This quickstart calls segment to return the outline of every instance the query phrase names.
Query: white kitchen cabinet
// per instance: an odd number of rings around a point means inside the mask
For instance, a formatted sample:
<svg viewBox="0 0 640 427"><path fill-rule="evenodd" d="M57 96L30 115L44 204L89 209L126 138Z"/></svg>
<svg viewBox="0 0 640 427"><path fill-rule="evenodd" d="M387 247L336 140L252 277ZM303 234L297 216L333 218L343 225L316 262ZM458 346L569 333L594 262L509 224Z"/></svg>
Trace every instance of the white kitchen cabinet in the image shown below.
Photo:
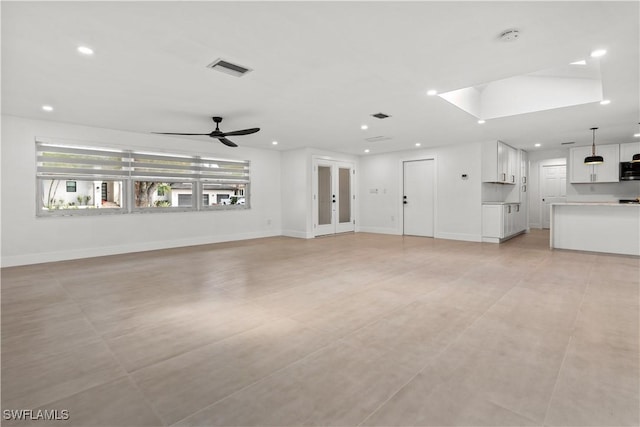
<svg viewBox="0 0 640 427"><path fill-rule="evenodd" d="M633 155L636 154L640 154L640 142L634 142L630 143L620 144L620 162L628 162L632 161Z"/></svg>
<svg viewBox="0 0 640 427"><path fill-rule="evenodd" d="M507 168L507 183L516 185L517 183L519 168L519 161L518 150L514 148L507 145L507 157L508 161Z"/></svg>
<svg viewBox="0 0 640 427"><path fill-rule="evenodd" d="M482 181L491 183L516 184L517 150L500 141L491 141L484 143L482 150Z"/></svg>
<svg viewBox="0 0 640 427"><path fill-rule="evenodd" d="M525 229L522 219L522 215L526 213L520 209L521 205L518 203L509 203L505 204L483 204L482 211L482 241L497 243L512 237L524 231Z"/></svg>
<svg viewBox="0 0 640 427"><path fill-rule="evenodd" d="M581 183L595 183L618 182L619 178L620 146L617 144L610 145L602 145L596 146L596 154L604 157L604 163L597 165L584 165L584 159L592 154L592 146L578 147L570 148L570 182L574 184Z"/></svg>

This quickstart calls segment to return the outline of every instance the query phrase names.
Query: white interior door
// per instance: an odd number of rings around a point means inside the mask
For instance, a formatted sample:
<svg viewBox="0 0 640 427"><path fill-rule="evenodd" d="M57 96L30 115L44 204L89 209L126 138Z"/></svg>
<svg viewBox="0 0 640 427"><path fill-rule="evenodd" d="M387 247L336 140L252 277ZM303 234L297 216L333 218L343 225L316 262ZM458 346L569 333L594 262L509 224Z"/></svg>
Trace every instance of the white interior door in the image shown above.
<svg viewBox="0 0 640 427"><path fill-rule="evenodd" d="M434 233L434 177L435 175L434 160L407 161L403 162L403 234L409 235L433 237Z"/></svg>
<svg viewBox="0 0 640 427"><path fill-rule="evenodd" d="M353 215L353 165L345 162L318 160L314 162L314 182L314 212L315 236L354 231L355 227Z"/></svg>
<svg viewBox="0 0 640 427"><path fill-rule="evenodd" d="M564 202L566 201L566 165L546 165L542 166L541 175L541 186L540 184L542 203L542 216L541 214L543 228L550 228L550 204Z"/></svg>

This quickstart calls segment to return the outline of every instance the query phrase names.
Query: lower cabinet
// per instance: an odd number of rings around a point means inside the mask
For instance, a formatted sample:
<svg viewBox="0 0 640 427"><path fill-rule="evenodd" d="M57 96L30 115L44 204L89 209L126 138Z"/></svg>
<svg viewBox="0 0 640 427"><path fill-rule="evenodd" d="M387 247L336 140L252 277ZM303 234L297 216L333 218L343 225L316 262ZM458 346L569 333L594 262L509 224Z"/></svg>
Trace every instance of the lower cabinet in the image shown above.
<svg viewBox="0 0 640 427"><path fill-rule="evenodd" d="M524 224L525 212L520 210L520 203L509 203L507 204L485 204L482 208L482 240L485 242L491 242L498 243L525 231L526 225Z"/></svg>

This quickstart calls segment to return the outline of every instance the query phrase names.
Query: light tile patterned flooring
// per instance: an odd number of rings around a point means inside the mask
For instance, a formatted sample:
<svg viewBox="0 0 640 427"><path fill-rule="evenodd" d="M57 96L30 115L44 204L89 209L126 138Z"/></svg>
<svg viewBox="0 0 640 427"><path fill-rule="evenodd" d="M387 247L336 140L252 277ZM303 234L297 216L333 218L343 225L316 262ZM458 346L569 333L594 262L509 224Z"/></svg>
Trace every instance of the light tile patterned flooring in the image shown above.
<svg viewBox="0 0 640 427"><path fill-rule="evenodd" d="M71 419L54 425L150 426L155 425L203 426L296 425L369 426L412 425L518 426L522 425L631 426L639 425L639 307L640 259L631 257L548 250L548 232L537 230L499 245L360 233L308 240L281 237L2 269L2 409L67 409ZM28 425L24 422L7 422L3 425Z"/></svg>

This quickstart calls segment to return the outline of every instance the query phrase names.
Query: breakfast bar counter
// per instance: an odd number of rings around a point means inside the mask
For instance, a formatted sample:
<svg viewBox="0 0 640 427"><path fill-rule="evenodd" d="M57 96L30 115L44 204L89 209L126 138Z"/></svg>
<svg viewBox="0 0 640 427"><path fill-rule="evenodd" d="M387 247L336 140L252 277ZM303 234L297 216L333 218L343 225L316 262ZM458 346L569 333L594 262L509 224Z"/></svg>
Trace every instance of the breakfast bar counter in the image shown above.
<svg viewBox="0 0 640 427"><path fill-rule="evenodd" d="M566 203L555 203L551 205L550 248L578 250L640 256L640 204L568 202Z"/></svg>

